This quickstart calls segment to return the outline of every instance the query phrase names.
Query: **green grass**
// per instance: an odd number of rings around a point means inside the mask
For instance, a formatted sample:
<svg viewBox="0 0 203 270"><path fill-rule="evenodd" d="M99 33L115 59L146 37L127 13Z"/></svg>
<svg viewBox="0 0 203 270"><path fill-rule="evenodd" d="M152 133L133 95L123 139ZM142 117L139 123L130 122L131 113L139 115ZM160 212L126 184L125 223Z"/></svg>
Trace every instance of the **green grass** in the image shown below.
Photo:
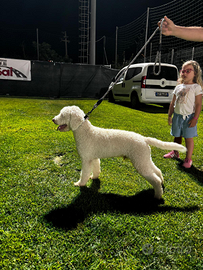
<svg viewBox="0 0 203 270"><path fill-rule="evenodd" d="M180 168L177 160L163 160L164 151L152 147L152 158L154 162L162 171L165 181L164 204L157 205L153 198L153 190L149 183L135 171L130 162L121 158L115 158L105 159L101 161L102 172L99 180L89 181L88 188L78 188L73 185L79 178L81 164L77 152L72 132L61 133L56 131L56 127L51 120L59 112L62 107L69 105L77 105L86 112L90 111L96 100L59 100L4 98L0 98L0 232L0 269L64 269L106 269L164 269L199 269L203 269L203 193L202 189L203 177L202 151L203 137L203 111L199 120L198 127L199 137L195 138L195 147L193 157L193 168L186 171ZM124 106L104 101L91 115L90 120L94 125L106 128L116 128L134 131L145 136L155 137L162 140L171 141L170 128L167 123L167 112L159 106L146 106L141 110L133 110ZM180 159L184 159L183 153Z"/></svg>

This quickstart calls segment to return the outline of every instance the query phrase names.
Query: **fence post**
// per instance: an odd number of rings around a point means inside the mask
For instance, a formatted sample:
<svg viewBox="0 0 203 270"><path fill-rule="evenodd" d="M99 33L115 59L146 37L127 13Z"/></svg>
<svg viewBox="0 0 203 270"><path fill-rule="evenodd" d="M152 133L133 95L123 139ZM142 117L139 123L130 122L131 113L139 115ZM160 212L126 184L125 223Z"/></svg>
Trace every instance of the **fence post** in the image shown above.
<svg viewBox="0 0 203 270"><path fill-rule="evenodd" d="M147 41L148 31L148 27L149 13L149 6L147 9L147 16L146 25L145 40L145 45ZM146 45L144 52L144 64L146 60L146 50L147 46Z"/></svg>
<svg viewBox="0 0 203 270"><path fill-rule="evenodd" d="M192 51L192 59L191 57L192 61L194 58L194 54L195 48L193 46Z"/></svg>
<svg viewBox="0 0 203 270"><path fill-rule="evenodd" d="M174 54L174 49L172 49L171 56L171 64L173 64Z"/></svg>
<svg viewBox="0 0 203 270"><path fill-rule="evenodd" d="M149 62L151 62L152 51L153 43L150 43L150 57Z"/></svg>
<svg viewBox="0 0 203 270"><path fill-rule="evenodd" d="M117 51L118 37L118 27L116 27L116 37L115 50L115 68L117 68Z"/></svg>

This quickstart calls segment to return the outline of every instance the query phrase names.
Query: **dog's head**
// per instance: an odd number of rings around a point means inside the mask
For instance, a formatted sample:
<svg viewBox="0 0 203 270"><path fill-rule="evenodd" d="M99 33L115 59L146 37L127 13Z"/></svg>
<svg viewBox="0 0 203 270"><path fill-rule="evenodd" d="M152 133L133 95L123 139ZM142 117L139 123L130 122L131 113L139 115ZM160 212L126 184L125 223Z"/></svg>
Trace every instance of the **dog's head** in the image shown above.
<svg viewBox="0 0 203 270"><path fill-rule="evenodd" d="M75 106L67 106L62 109L59 114L52 119L53 122L58 125L57 131L58 130L62 132L63 132L71 130L73 131L77 129L85 120L84 118L85 114L84 113L79 107Z"/></svg>

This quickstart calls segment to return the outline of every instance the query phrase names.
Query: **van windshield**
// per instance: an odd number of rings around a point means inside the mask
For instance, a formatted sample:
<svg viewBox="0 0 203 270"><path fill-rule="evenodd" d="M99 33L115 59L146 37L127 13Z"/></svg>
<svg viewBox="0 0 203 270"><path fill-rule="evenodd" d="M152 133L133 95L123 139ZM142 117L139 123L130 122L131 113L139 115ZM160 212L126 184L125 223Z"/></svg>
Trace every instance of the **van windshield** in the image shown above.
<svg viewBox="0 0 203 270"><path fill-rule="evenodd" d="M153 68L153 66L149 66L148 68L147 75L147 79L150 79L159 80L163 78L167 79L165 80L177 81L178 77L177 73L177 69L173 67L163 66L161 66L161 71L159 75L154 75ZM158 64L155 69L156 74L157 73L159 68Z"/></svg>

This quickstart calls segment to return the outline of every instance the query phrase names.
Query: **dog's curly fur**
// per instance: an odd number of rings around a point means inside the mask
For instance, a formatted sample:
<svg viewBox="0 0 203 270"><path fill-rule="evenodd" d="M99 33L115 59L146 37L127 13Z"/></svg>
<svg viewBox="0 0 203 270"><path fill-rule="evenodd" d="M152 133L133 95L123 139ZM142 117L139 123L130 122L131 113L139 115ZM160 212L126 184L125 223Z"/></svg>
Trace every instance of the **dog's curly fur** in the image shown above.
<svg viewBox="0 0 203 270"><path fill-rule="evenodd" d="M84 119L85 114L78 106L69 106L63 108L59 114L53 118L53 122L58 125L59 125L58 130L63 131L67 131L72 130L75 138L77 149L82 161L82 169L80 179L75 185L78 186L85 186L89 178L98 179L100 172L100 158L117 157L121 156L129 158L135 168L142 176L146 178L153 187L155 191L155 198L161 199L163 194L163 190L162 186L163 182L163 177L160 169L156 167L151 158L151 149L149 145L155 146L161 149L172 150L176 150L182 152L186 152L186 148L179 144L171 142L163 142L154 138L145 137L133 132L113 129L105 129L93 126L90 121Z"/></svg>

